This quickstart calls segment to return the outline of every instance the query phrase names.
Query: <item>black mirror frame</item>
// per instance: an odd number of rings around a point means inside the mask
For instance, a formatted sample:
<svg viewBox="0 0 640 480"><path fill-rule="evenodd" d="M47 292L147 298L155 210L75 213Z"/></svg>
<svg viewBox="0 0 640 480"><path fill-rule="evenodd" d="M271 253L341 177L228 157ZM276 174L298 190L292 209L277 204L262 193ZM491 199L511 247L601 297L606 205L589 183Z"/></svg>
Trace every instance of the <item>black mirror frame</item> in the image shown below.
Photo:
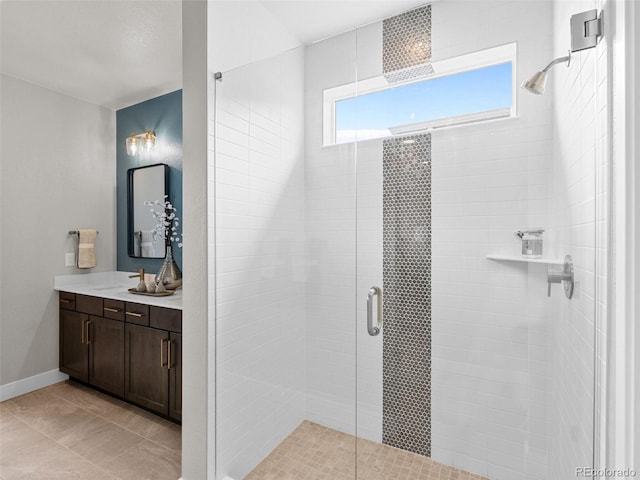
<svg viewBox="0 0 640 480"><path fill-rule="evenodd" d="M170 167L166 164L159 163L155 164L131 168L127 170L127 252L129 257L134 258L146 258L148 257L134 256L134 249L133 233L134 229L134 217L133 197L134 193L133 178L134 172L142 169L160 166L164 166L164 195L169 197L170 193L169 177ZM166 252L164 257L155 257L155 259L166 258Z"/></svg>

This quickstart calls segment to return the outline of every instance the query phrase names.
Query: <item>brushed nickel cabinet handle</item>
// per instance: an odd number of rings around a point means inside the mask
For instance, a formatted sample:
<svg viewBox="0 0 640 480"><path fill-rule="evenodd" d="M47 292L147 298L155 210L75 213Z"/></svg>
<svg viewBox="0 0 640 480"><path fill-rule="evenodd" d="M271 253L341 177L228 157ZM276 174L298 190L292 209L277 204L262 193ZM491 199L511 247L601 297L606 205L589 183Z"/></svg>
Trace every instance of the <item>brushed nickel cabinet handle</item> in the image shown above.
<svg viewBox="0 0 640 480"><path fill-rule="evenodd" d="M139 318L143 317L144 315L139 313L133 312L131 312L127 311L126 314L127 315Z"/></svg>
<svg viewBox="0 0 640 480"><path fill-rule="evenodd" d="M164 361L164 351L165 351L164 347L164 343L168 341L166 340L168 339L162 338L160 344L160 364L161 368L164 368L168 363Z"/></svg>
<svg viewBox="0 0 640 480"><path fill-rule="evenodd" d="M61 303L68 304L73 303L70 300L62 298L60 298L59 301Z"/></svg>
<svg viewBox="0 0 640 480"><path fill-rule="evenodd" d="M122 310L118 309L109 307L104 307L103 310L107 312L116 313L118 313Z"/></svg>
<svg viewBox="0 0 640 480"><path fill-rule="evenodd" d="M172 359L172 354L171 356L172 350L172 345L174 342L170 340L167 343L168 358L167 367L169 371L172 367L173 367L171 357Z"/></svg>
<svg viewBox="0 0 640 480"><path fill-rule="evenodd" d="M86 323L86 343L88 346L91 342L90 337L90 327L93 322L90 320L89 319Z"/></svg>

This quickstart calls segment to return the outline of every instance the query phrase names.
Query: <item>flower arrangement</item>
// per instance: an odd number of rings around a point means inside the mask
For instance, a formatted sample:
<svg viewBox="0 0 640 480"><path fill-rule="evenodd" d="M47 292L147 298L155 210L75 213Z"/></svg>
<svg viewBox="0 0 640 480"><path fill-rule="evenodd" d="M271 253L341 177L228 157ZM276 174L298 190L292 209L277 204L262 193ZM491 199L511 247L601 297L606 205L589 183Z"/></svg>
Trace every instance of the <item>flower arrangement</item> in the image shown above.
<svg viewBox="0 0 640 480"><path fill-rule="evenodd" d="M166 194L163 200L149 201L145 201L144 205L150 206L150 212L157 223L153 230L154 239L159 238L164 239L167 246L171 246L174 241L180 249L183 245L182 240L183 235L179 231L180 222L176 214L176 209L168 199Z"/></svg>

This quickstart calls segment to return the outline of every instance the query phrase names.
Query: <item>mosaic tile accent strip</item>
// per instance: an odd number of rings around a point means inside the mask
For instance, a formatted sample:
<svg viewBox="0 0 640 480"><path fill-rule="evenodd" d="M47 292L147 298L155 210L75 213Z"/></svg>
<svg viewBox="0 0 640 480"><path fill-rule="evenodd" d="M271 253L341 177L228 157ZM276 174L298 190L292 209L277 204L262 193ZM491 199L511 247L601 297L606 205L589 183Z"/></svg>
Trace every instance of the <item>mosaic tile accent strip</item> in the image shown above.
<svg viewBox="0 0 640 480"><path fill-rule="evenodd" d="M384 20L383 25L383 72L388 82L393 83L432 74L433 70L430 64L431 60L431 5L427 5Z"/></svg>
<svg viewBox="0 0 640 480"><path fill-rule="evenodd" d="M399 83L413 79L416 79L422 77L426 77L435 73L435 72L431 64L426 64L407 68L399 71L387 73L384 75L387 80L390 84Z"/></svg>
<svg viewBox="0 0 640 480"><path fill-rule="evenodd" d="M383 443L429 457L431 452L431 134L419 134L383 140L383 363Z"/></svg>

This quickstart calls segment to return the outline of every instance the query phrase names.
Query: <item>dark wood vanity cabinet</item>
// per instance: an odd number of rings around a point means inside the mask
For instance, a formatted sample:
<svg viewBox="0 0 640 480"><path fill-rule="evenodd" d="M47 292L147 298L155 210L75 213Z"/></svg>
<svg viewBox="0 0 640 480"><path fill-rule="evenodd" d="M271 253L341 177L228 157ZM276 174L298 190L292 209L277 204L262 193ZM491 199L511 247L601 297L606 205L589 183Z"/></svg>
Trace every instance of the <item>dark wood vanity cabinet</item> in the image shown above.
<svg viewBox="0 0 640 480"><path fill-rule="evenodd" d="M104 390L119 396L124 396L124 350L125 324L121 321L100 317L90 316L88 325L89 333L89 383Z"/></svg>
<svg viewBox="0 0 640 480"><path fill-rule="evenodd" d="M125 398L135 403L157 412L168 414L169 406L169 375L167 359L168 355L168 332L138 325L126 324L125 382L126 386Z"/></svg>
<svg viewBox="0 0 640 480"><path fill-rule="evenodd" d="M126 325L126 356L125 383L126 387L125 398L132 402L166 415L177 420L181 420L182 390L181 359L182 335L171 332L167 333L155 329L133 325Z"/></svg>
<svg viewBox="0 0 640 480"><path fill-rule="evenodd" d="M59 362L61 371L77 379L119 396L123 396L124 390L124 322L99 316L114 311L124 313L124 301L120 305L111 303L106 306L101 298L60 292L60 337Z"/></svg>
<svg viewBox="0 0 640 480"><path fill-rule="evenodd" d="M59 362L60 370L74 378L85 382L89 382L88 371L88 365L89 351L88 346L85 342L85 330L88 319L88 315L60 308L60 315L59 342Z"/></svg>
<svg viewBox="0 0 640 480"><path fill-rule="evenodd" d="M60 370L74 378L99 388L145 408L176 420L181 421L182 387L182 344L181 340L182 312L178 310L60 292Z"/></svg>
<svg viewBox="0 0 640 480"><path fill-rule="evenodd" d="M182 335L171 331L169 340L171 347L171 362L174 364L169 373L169 416L177 420L181 421L182 400Z"/></svg>

